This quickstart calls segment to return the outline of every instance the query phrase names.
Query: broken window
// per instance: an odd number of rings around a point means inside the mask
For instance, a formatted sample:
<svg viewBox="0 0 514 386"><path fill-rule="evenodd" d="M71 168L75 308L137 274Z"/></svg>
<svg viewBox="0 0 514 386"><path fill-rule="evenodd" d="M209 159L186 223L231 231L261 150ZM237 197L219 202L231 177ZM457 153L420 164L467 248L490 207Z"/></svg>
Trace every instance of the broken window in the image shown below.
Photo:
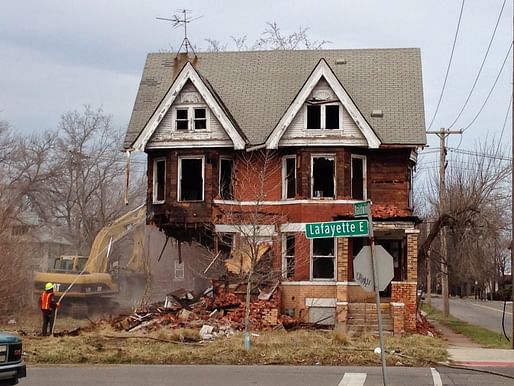
<svg viewBox="0 0 514 386"><path fill-rule="evenodd" d="M334 156L313 156L312 160L311 191L312 198L335 198L335 161Z"/></svg>
<svg viewBox="0 0 514 386"><path fill-rule="evenodd" d="M180 201L202 201L204 198L204 159L203 158L179 158L179 176L178 195Z"/></svg>
<svg viewBox="0 0 514 386"><path fill-rule="evenodd" d="M286 234L283 238L283 278L293 278L295 269L295 234Z"/></svg>
<svg viewBox="0 0 514 386"><path fill-rule="evenodd" d="M286 156L283 161L283 198L286 199L294 198L296 195L296 156Z"/></svg>
<svg viewBox="0 0 514 386"><path fill-rule="evenodd" d="M307 129L321 129L321 106L319 105L308 105L307 108Z"/></svg>
<svg viewBox="0 0 514 386"><path fill-rule="evenodd" d="M165 195L166 191L165 184L166 166L166 162L165 158L159 158L154 160L153 167L153 203L165 203Z"/></svg>
<svg viewBox="0 0 514 386"><path fill-rule="evenodd" d="M219 194L221 198L225 200L229 200L233 198L233 161L230 159L224 159L220 159L219 184Z"/></svg>
<svg viewBox="0 0 514 386"><path fill-rule="evenodd" d="M322 129L331 130L336 130L341 128L341 113L340 105L332 103L333 104L313 104L307 105L306 122L306 129L313 130L318 130Z"/></svg>
<svg viewBox="0 0 514 386"><path fill-rule="evenodd" d="M325 108L326 115L325 116L326 121L325 122L325 129L340 129L339 125L340 121L339 116L339 106L337 105L326 105Z"/></svg>
<svg viewBox="0 0 514 386"><path fill-rule="evenodd" d="M218 251L224 260L229 258L231 254L233 248L234 240L234 234L232 233L219 233L218 236Z"/></svg>
<svg viewBox="0 0 514 386"><path fill-rule="evenodd" d="M183 261L175 260L174 263L174 276L176 280L183 280L184 278L184 263Z"/></svg>
<svg viewBox="0 0 514 386"><path fill-rule="evenodd" d="M177 109L176 112L176 130L188 130L188 125L189 121L188 116L188 109Z"/></svg>
<svg viewBox="0 0 514 386"><path fill-rule="evenodd" d="M414 171L412 166L409 166L408 169L408 208L413 209L414 205L414 198L413 185Z"/></svg>
<svg viewBox="0 0 514 386"><path fill-rule="evenodd" d="M197 107L191 106L189 107L185 107L175 108L175 129L178 131L187 131L206 130L208 127L208 115L206 107Z"/></svg>
<svg viewBox="0 0 514 386"><path fill-rule="evenodd" d="M319 238L312 240L312 279L334 279L335 277L335 238Z"/></svg>
<svg viewBox="0 0 514 386"><path fill-rule="evenodd" d="M352 188L351 197L354 199L360 200L364 200L367 198L366 189L366 159L364 156L360 156L352 155L351 162L351 190Z"/></svg>

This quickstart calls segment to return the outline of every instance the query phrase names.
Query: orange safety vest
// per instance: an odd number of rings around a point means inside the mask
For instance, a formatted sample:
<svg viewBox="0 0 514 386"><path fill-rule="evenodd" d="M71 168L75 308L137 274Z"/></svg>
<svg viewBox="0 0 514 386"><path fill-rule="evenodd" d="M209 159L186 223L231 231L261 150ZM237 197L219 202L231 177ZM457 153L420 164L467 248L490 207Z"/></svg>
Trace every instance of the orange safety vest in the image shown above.
<svg viewBox="0 0 514 386"><path fill-rule="evenodd" d="M52 308L52 302L54 294L51 292L44 291L41 295L40 302L41 306L41 310L51 310Z"/></svg>

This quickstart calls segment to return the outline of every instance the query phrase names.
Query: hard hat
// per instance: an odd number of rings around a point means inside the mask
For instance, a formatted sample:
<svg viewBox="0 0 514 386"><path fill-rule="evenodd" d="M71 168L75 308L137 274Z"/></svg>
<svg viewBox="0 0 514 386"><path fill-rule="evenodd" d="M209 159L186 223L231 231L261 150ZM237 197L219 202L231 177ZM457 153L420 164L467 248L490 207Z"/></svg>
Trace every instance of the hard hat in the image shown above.
<svg viewBox="0 0 514 386"><path fill-rule="evenodd" d="M48 290L46 291L54 289L54 287L53 283L49 282L45 284L45 290Z"/></svg>

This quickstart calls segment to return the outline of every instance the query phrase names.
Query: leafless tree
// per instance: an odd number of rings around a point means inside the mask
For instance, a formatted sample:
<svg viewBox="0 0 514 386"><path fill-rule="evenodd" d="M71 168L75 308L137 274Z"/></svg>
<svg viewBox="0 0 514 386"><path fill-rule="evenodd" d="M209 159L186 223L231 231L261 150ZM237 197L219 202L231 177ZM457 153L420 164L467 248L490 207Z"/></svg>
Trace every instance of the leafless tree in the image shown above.
<svg viewBox="0 0 514 386"><path fill-rule="evenodd" d="M308 34L309 28L304 28L300 26L297 31L284 35L276 22L266 22L266 26L260 37L251 45L247 45L247 36L239 37L231 36L232 41L237 51L274 50L287 50L310 49L321 49L331 42L327 40L317 41L310 38ZM212 52L223 51L227 50L227 44L224 44L217 40L213 39L205 39L208 44L207 50Z"/></svg>
<svg viewBox="0 0 514 386"><path fill-rule="evenodd" d="M497 144L494 141L477 146L473 152L467 152L453 159L450 163L447 171L445 196L446 204L446 211L440 212L437 189L432 188L427 196L429 206L427 219L431 225L425 239L420 245L418 252L418 261L423 262L431 248L432 250L431 258L437 262L433 267L443 264L448 267L454 283L476 281L481 285L485 285L501 271L498 262L502 260L508 238L509 221L503 208L508 208L510 198L508 187L510 172L510 164L500 151ZM445 256L439 252L437 239L442 228L448 229L449 253ZM434 178L429 186L439 186Z"/></svg>
<svg viewBox="0 0 514 386"><path fill-rule="evenodd" d="M125 160L121 148L122 131L113 128L110 116L104 114L101 108L95 110L85 105L83 112L75 111L64 113L59 124L58 145L54 156L59 166L59 175L51 180L45 200L47 210L54 216L56 221L65 224L76 246L78 253L86 253L100 228L121 215L124 208L123 200L125 180Z"/></svg>

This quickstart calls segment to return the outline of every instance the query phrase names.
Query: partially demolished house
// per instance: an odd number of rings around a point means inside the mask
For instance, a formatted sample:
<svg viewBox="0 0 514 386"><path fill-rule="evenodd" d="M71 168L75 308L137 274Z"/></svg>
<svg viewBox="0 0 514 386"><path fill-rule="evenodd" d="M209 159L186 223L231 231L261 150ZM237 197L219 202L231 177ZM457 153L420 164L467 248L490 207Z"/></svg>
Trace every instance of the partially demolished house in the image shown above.
<svg viewBox="0 0 514 386"><path fill-rule="evenodd" d="M358 50L259 51L255 52L218 52L191 54L153 53L148 55L125 141L126 151L145 151L148 156L148 221L170 237L180 241L197 241L214 250L213 259L226 259L231 272L247 273L251 266L243 257L245 250L253 249L256 261L265 255L269 268L280 280L279 290L281 312L307 322L340 323L374 323L374 295L363 290L354 280L352 260L367 240L363 238L328 238L308 240L305 236L306 223L353 219L353 203L370 198L376 241L394 257L394 279L385 291L381 292L382 310L395 333L416 329L415 304L417 277L417 219L413 214L412 185L417 149L426 143L420 51L416 49L365 49ZM249 239L260 246L256 251Z"/></svg>

